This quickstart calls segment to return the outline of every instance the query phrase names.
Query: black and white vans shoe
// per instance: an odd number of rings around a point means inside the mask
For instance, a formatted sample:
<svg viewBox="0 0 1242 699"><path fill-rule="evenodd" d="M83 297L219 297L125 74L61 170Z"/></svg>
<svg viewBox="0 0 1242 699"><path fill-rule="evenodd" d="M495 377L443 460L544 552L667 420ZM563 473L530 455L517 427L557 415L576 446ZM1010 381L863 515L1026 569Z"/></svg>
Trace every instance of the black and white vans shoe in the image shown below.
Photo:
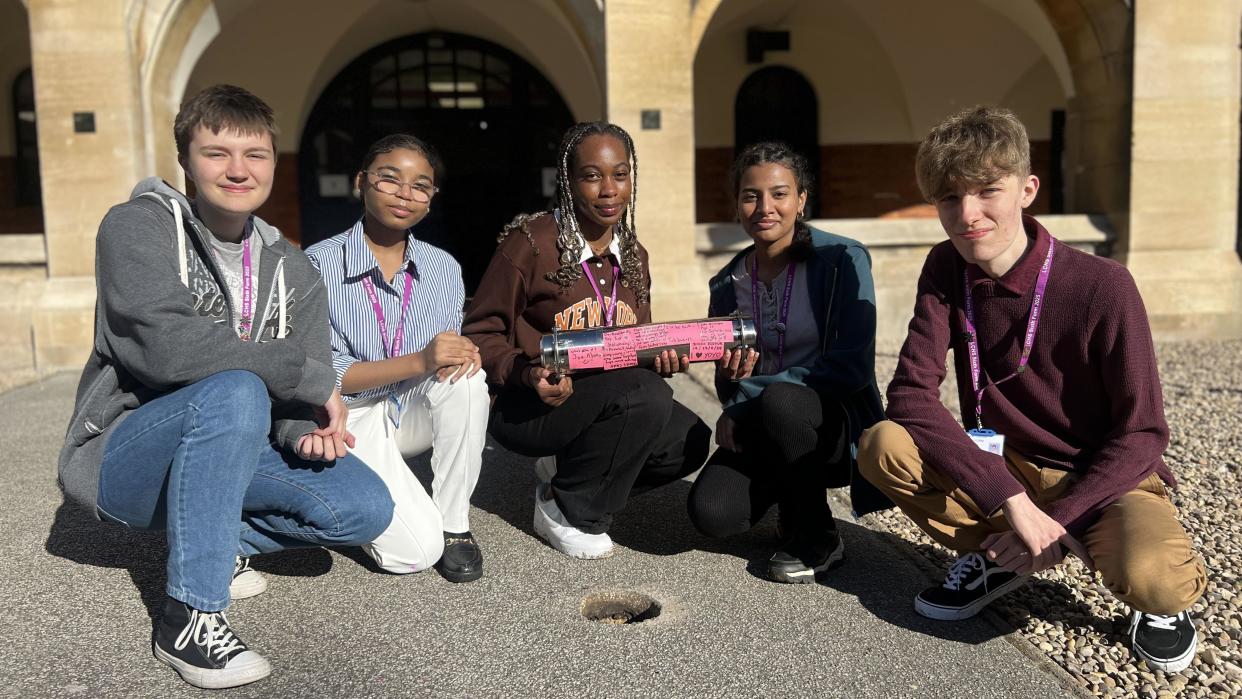
<svg viewBox="0 0 1242 699"><path fill-rule="evenodd" d="M1145 661L1149 667L1166 672L1179 672L1190 665L1197 651L1197 635L1192 621L1185 611L1173 616L1163 616L1134 611L1132 615L1129 633L1133 653L1136 657Z"/></svg>
<svg viewBox="0 0 1242 699"><path fill-rule="evenodd" d="M153 651L156 658L173 667L186 682L199 688L216 689L235 687L263 679L271 673L271 666L263 656L251 650L233 633L223 612L203 612L168 597L153 642Z"/></svg>
<svg viewBox="0 0 1242 699"><path fill-rule="evenodd" d="M249 559L238 556L236 560L232 581L229 588L231 600L243 599L259 595L267 590L268 584L264 576L249 566Z"/></svg>
<svg viewBox="0 0 1242 699"><path fill-rule="evenodd" d="M929 588L918 594L915 599L915 609L920 615L937 620L959 620L969 618L977 614L992 601L1023 585L1029 577L1011 572L994 563L988 562L984 556L977 552L971 552L960 557L950 568L942 585Z"/></svg>
<svg viewBox="0 0 1242 699"><path fill-rule="evenodd" d="M815 541L800 540L796 535L789 543L773 554L768 563L768 577L774 581L788 583L813 583L817 575L837 566L844 561L844 543L834 528L827 531Z"/></svg>

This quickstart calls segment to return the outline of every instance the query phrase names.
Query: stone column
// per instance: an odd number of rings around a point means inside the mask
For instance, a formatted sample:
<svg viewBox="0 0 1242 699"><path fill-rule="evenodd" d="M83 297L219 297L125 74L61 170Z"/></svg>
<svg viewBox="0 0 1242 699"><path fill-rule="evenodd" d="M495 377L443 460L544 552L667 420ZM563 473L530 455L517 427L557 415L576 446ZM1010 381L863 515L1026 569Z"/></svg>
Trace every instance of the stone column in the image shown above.
<svg viewBox="0 0 1242 699"><path fill-rule="evenodd" d="M93 333L95 235L100 221L110 207L126 199L144 163L138 73L128 30L128 0L30 0L28 6L36 97L48 278L24 285L21 293L5 298L0 312L13 308L28 313L29 325L15 330L28 339L34 372L79 368L90 351Z"/></svg>
<svg viewBox="0 0 1242 699"><path fill-rule="evenodd" d="M1239 157L1239 22L1242 6L1237 0L1199 0L1195 3L1135 2L1131 181L1128 241L1115 256L1130 268L1144 297L1155 334L1165 338L1242 337L1242 269L1236 252Z"/></svg>
<svg viewBox="0 0 1242 699"><path fill-rule="evenodd" d="M127 29L127 0L30 0L29 9L39 131L41 174L49 276L55 278L93 275L94 237L101 218L111 206L124 200L139 176L144 159L138 82ZM76 113L92 114L94 132L83 131L85 119Z"/></svg>
<svg viewBox="0 0 1242 699"><path fill-rule="evenodd" d="M634 138L639 163L637 223L639 237L649 252L653 279L653 314L658 321L703 317L707 303L707 280L695 250L693 88L693 55L690 38L690 3L683 0L608 0L605 11L606 107L609 120L624 127ZM658 110L659 128L643 128L642 113Z"/></svg>
<svg viewBox="0 0 1242 699"><path fill-rule="evenodd" d="M1071 67L1075 93L1068 101L1066 112L1064 165L1066 212L1106 214L1121 246L1125 245L1129 192L1130 130L1129 126L1132 70L1132 10L1121 0L1039 0L1059 36Z"/></svg>

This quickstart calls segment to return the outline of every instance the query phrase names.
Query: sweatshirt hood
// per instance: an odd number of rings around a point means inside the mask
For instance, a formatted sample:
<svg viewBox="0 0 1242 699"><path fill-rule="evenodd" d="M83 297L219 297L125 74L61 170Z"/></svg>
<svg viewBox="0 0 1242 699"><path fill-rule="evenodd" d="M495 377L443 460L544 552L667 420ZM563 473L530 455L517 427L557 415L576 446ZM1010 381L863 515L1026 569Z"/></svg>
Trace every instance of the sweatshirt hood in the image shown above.
<svg viewBox="0 0 1242 699"><path fill-rule="evenodd" d="M159 177L152 176L144 179L135 185L130 195L130 202L144 196L155 193L164 203L175 202L195 224L199 228L206 234L207 229L197 217L190 202L183 193ZM271 246L281 239L280 231L252 213L250 219L255 231L259 234L264 246Z"/></svg>

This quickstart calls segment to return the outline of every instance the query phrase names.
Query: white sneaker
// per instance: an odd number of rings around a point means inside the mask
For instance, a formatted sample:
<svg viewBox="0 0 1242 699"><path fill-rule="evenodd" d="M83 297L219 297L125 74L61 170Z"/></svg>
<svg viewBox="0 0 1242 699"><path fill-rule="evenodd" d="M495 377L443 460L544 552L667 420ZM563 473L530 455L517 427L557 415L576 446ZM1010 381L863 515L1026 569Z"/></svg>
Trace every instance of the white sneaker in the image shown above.
<svg viewBox="0 0 1242 699"><path fill-rule="evenodd" d="M597 559L609 557L613 554L613 542L607 534L588 534L568 524L554 498L544 498L548 485L541 482L536 488L536 499L534 511L534 530L555 549L572 557L583 559Z"/></svg>
<svg viewBox="0 0 1242 699"><path fill-rule="evenodd" d="M556 460L556 455L540 457L535 461L535 471L537 479L539 483L550 483L555 474L557 469Z"/></svg>
<svg viewBox="0 0 1242 699"><path fill-rule="evenodd" d="M238 556L235 561L235 569L229 590L231 599L236 600L243 599L259 595L266 591L268 584L264 576L249 566L249 559Z"/></svg>

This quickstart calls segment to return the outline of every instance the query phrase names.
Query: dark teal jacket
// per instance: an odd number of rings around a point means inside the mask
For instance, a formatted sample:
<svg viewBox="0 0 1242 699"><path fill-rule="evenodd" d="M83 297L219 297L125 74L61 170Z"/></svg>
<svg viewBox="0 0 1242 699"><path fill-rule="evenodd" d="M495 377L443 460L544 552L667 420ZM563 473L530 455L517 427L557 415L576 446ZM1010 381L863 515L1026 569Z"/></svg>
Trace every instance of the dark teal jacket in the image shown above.
<svg viewBox="0 0 1242 699"><path fill-rule="evenodd" d="M813 252L806 261L807 287L811 294L811 305L817 321L821 350L812 367L793 367L776 374L752 377L736 383L717 379L716 389L725 412L737 419L745 419L746 403L755 398L769 385L784 382L804 385L839 400L847 417L850 442L849 463L836 470L829 481L832 487L850 485L852 503L856 513L863 514L892 507L892 502L858 474L855 458L858 440L863 430L885 418L874 373L876 319L875 295L869 253L861 243L848 238L812 229ZM737 262L754 249L752 245L738 253L710 282L709 317L727 316L738 309L731 272Z"/></svg>

